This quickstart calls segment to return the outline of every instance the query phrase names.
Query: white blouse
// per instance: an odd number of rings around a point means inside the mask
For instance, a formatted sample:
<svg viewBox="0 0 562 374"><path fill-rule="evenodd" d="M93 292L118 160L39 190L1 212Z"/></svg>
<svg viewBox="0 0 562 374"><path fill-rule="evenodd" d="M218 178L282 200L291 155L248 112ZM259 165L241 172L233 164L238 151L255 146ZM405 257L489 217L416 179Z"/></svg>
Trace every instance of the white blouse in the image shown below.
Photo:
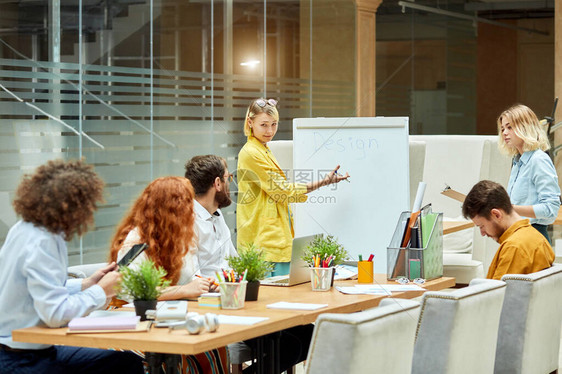
<svg viewBox="0 0 562 374"><path fill-rule="evenodd" d="M177 284L180 285L186 284L192 281L195 274L200 275L197 256L195 248L191 248L184 257L180 277ZM117 261L119 261L128 251L132 246L141 242L141 239L137 228L130 231L125 239L121 248L118 253ZM147 259L148 257L145 252L142 252L129 266L137 269L141 262Z"/></svg>

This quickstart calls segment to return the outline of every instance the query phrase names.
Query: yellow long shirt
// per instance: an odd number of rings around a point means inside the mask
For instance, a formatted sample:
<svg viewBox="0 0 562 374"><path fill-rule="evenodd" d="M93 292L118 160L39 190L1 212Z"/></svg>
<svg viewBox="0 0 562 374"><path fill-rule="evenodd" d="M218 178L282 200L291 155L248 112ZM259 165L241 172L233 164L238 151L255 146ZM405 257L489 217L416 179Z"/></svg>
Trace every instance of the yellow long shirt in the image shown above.
<svg viewBox="0 0 562 374"><path fill-rule="evenodd" d="M305 183L288 183L285 175L271 151L254 137L250 136L238 156L238 168L237 172L238 182L237 223L237 243L239 248L248 243L253 243L264 251L266 260L273 262L289 262L291 257L292 240L294 236L293 223L289 203L307 201L307 188Z"/></svg>
<svg viewBox="0 0 562 374"><path fill-rule="evenodd" d="M554 260L555 256L552 248L544 236L531 226L528 219L523 219L515 223L504 232L499 239L500 246L495 255L492 261L486 278L501 280L501 277L506 274L527 274L536 272L547 268L551 266Z"/></svg>

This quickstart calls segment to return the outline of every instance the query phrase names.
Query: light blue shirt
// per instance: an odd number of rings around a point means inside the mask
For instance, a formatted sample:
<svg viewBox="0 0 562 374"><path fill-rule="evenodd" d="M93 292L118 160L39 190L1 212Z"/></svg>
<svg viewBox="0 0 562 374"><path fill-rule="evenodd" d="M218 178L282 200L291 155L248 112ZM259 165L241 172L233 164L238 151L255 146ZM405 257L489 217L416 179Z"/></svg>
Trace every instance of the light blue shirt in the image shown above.
<svg viewBox="0 0 562 374"><path fill-rule="evenodd" d="M540 150L526 152L514 159L507 191L513 205L532 205L536 218L530 218L531 223L535 223L546 225L553 223L557 216L560 206L560 191L557 174L552 161L546 153Z"/></svg>
<svg viewBox="0 0 562 374"><path fill-rule="evenodd" d="M24 221L19 221L10 230L0 252L0 343L17 349L43 349L51 345L25 343L12 341L11 335L12 330L34 326L60 327L67 324L72 318L82 316L104 305L106 300L105 292L98 284L81 291L82 279L67 280L67 247L62 235L53 234L44 229Z"/></svg>

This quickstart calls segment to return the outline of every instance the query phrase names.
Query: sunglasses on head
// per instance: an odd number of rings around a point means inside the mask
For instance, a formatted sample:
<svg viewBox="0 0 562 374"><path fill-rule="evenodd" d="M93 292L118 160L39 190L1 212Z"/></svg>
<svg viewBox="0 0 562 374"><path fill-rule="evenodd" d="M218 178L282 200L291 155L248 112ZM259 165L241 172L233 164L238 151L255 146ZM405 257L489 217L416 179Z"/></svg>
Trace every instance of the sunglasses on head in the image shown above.
<svg viewBox="0 0 562 374"><path fill-rule="evenodd" d="M277 103L278 103L277 100L273 99L266 99L268 100L262 99L258 99L254 102L260 107L263 108L267 105L269 105L273 107L276 107Z"/></svg>

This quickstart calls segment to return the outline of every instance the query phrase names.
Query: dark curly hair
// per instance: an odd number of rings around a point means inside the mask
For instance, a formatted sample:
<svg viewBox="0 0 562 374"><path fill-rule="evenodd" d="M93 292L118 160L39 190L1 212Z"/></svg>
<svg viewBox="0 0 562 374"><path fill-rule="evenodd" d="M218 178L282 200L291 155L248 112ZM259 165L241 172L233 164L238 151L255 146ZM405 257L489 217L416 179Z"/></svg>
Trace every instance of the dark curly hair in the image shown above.
<svg viewBox="0 0 562 374"><path fill-rule="evenodd" d="M87 231L88 227L93 221L93 214L97 207L97 202L103 202L103 192L104 182L94 171L92 166L80 160L63 161L59 159L50 161L36 169L33 174L25 174L16 191L16 197L13 204L16 213L26 221L42 227L55 234L65 233L65 240L71 240L74 234L81 235Z"/></svg>

